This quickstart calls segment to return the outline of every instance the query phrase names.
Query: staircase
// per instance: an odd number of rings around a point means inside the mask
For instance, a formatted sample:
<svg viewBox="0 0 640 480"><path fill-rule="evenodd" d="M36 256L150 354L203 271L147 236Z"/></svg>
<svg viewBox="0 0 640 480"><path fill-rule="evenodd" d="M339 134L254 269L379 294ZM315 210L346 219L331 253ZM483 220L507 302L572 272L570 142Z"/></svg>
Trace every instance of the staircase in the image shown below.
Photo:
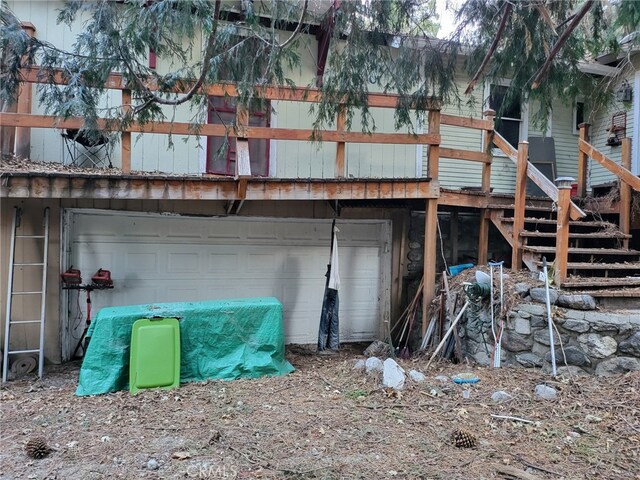
<svg viewBox="0 0 640 480"><path fill-rule="evenodd" d="M569 222L569 243L567 273L567 279L560 285L564 289L572 289L576 291L586 291L594 289L619 289L625 287L640 287L640 251L628 248L631 236L621 232L616 224L596 218L589 213L585 219ZM539 271L542 267L542 256L552 263L555 258L557 221L551 201L548 206L527 206L525 210L524 229L520 234L523 252L523 262L532 271ZM490 219L513 248L513 238L514 206L506 206L490 205Z"/></svg>

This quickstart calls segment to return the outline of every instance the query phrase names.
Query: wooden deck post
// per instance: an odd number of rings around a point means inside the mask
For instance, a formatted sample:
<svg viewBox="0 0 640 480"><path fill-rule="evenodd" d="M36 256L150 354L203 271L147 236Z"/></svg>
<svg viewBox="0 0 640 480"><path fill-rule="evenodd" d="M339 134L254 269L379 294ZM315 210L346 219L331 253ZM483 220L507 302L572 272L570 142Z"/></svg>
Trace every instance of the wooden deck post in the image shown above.
<svg viewBox="0 0 640 480"><path fill-rule="evenodd" d="M346 146L345 142L337 142L336 149L335 178L344 178L346 175ZM346 110L344 105L341 105L336 120L336 130L339 132L344 132L346 124Z"/></svg>
<svg viewBox="0 0 640 480"><path fill-rule="evenodd" d="M424 278L423 287L422 324L422 336L426 333L428 322L427 316L428 308L435 295L437 234L437 219L438 199L427 199L425 207L425 225L423 271ZM433 180L438 180L439 172L440 145L430 145L428 149L428 176ZM430 109L428 115L428 134L440 135L441 111L439 107Z"/></svg>
<svg viewBox="0 0 640 480"><path fill-rule="evenodd" d="M619 180L620 188L619 221L620 231L625 234L629 234L631 229L631 186L622 180ZM631 170L631 162L632 142L631 138L622 138L621 153L621 166L627 170ZM622 240L624 248L629 248L629 239L626 238Z"/></svg>
<svg viewBox="0 0 640 480"><path fill-rule="evenodd" d="M522 247L521 234L524 229L525 208L526 200L526 185L528 162L528 141L520 141L518 147L516 178L514 205L514 212L512 252L512 270L516 271L520 269L522 261Z"/></svg>
<svg viewBox="0 0 640 480"><path fill-rule="evenodd" d="M121 133L121 167L122 173L127 174L131 173L131 132L125 131ZM125 89L122 92L122 110L125 115L130 114L132 106L131 90Z"/></svg>
<svg viewBox="0 0 640 480"><path fill-rule="evenodd" d="M488 245L490 221L489 212L485 209L480 209L480 223L478 249L478 265L486 265L488 261ZM491 154L491 147L493 139L493 123L496 111L489 109L484 112L485 119L491 122L491 130L485 130L483 140L483 152ZM491 163L483 163L482 168L482 193L491 194Z"/></svg>
<svg viewBox="0 0 640 480"><path fill-rule="evenodd" d="M586 197L587 175L587 168L588 156L580 149L578 149L578 163L577 186L577 196L581 198ZM588 142L589 140L589 131L590 123L581 123L579 126L579 139Z"/></svg>
<svg viewBox="0 0 640 480"><path fill-rule="evenodd" d="M249 110L245 105L238 104L236 108L236 131L238 136L236 140L235 177L238 182L237 187L237 195L238 199L245 200L248 182L248 180L251 176L251 172L250 157L248 141L246 137L249 124Z"/></svg>
<svg viewBox="0 0 640 480"><path fill-rule="evenodd" d="M31 127L16 127L15 132L15 142L14 149L16 156L24 158L30 158ZM28 82L22 82L20 86L17 101L17 113L22 114L30 114L32 110L31 106L32 100L32 84ZM32 38L36 30L34 25L28 22L22 22L20 27Z"/></svg>
<svg viewBox="0 0 640 480"><path fill-rule="evenodd" d="M567 277L569 238L570 202L571 184L565 185L558 185L558 199L557 222L555 264L555 282L557 287L561 286L562 282L566 281Z"/></svg>

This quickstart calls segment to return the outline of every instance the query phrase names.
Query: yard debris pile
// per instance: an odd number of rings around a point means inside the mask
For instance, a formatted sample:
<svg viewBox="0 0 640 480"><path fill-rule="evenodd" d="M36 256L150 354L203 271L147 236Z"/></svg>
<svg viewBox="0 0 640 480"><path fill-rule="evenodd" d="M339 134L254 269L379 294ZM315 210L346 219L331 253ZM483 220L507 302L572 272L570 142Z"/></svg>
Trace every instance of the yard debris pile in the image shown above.
<svg viewBox="0 0 640 480"><path fill-rule="evenodd" d="M491 369L440 363L426 367L426 357L397 361L402 370L421 372L426 380L417 383L408 376L402 392L383 388L381 372L367 374L353 367L358 360L364 360L361 348L345 348L336 356L319 356L292 349L286 354L297 370L284 377L189 383L174 391L150 390L133 397L126 391L93 397L73 397L79 367L70 364L48 372L43 381L21 380L9 383L0 390L3 421L0 478L226 478L288 478L313 479L356 478L422 478L445 479L479 478L511 478L572 479L576 478L637 479L640 450L640 371L617 377L552 380L540 371L508 368ZM24 449L28 439L41 436L54 449L47 457L37 460L28 458ZM556 390L555 400L537 399L536 389L539 384ZM450 377L469 373L481 380L474 384L455 384ZM471 437L459 440L460 445L478 444L469 448L456 448L456 431L467 431ZM509 396L494 401L491 396L500 390Z"/></svg>

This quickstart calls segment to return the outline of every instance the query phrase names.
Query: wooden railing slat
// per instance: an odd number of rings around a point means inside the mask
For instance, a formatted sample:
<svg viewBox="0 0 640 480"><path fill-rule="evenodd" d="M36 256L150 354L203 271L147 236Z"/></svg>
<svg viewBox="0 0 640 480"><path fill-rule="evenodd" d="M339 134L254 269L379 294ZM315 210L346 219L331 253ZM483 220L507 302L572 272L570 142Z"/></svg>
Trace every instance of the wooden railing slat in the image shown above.
<svg viewBox="0 0 640 480"><path fill-rule="evenodd" d="M579 150L584 153L596 161L623 181L636 191L640 191L640 178L632 174L631 171L612 160L596 149L591 144L581 139L579 141Z"/></svg>

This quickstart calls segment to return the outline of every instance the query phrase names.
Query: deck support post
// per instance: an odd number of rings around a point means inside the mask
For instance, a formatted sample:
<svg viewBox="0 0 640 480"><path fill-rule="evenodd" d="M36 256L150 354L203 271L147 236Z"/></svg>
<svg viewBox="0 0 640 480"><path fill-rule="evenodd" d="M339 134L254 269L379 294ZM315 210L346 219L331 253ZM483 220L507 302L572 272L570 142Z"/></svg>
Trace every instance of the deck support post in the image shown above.
<svg viewBox="0 0 640 480"><path fill-rule="evenodd" d="M587 175L587 169L588 155L578 148L578 162L577 185L577 196L581 198L586 197ZM589 140L589 131L590 123L581 123L579 126L579 138L587 143Z"/></svg>
<svg viewBox="0 0 640 480"><path fill-rule="evenodd" d="M344 178L346 175L346 142L337 142L336 147L335 176L337 178ZM338 112L336 122L336 130L339 132L344 132L346 127L346 109L344 105L341 105Z"/></svg>
<svg viewBox="0 0 640 480"><path fill-rule="evenodd" d="M569 239L570 205L571 184L567 185L558 185L557 229L556 236L555 269L555 276L554 280L558 289L567 278Z"/></svg>
<svg viewBox="0 0 640 480"><path fill-rule="evenodd" d="M528 162L528 142L522 140L518 146L518 150L516 170L516 180L514 204L514 212L512 252L512 263L511 267L513 271L517 271L521 268L523 251L522 246L521 234L524 229L525 208L526 200L526 185Z"/></svg>
<svg viewBox="0 0 640 480"><path fill-rule="evenodd" d="M480 223L478 249L478 265L485 265L488 261L488 245L490 221L490 212L486 209L480 209ZM483 152L491 155L493 136L493 132L494 118L496 113L493 109L489 109L484 112L485 119L491 122L491 129L485 130L483 140ZM482 166L482 192L488 195L491 193L491 163L484 163Z"/></svg>
<svg viewBox="0 0 640 480"><path fill-rule="evenodd" d="M619 221L620 231L624 234L630 234L631 226L631 186L623 180L619 180L620 190ZM621 153L621 166L627 170L631 170L631 162L632 142L631 138L622 138ZM629 248L629 239L625 238L622 243L624 248Z"/></svg>
<svg viewBox="0 0 640 480"><path fill-rule="evenodd" d="M131 132L127 131L123 131L121 134L121 169L123 174L129 174L131 171ZM132 104L131 90L127 89L122 89L122 110L125 116L131 114Z"/></svg>
<svg viewBox="0 0 640 480"><path fill-rule="evenodd" d="M31 157L30 147L31 135L31 127L16 127L15 132L15 144L14 149L16 157L29 158ZM32 110L32 84L27 82L21 82L17 99L17 108L16 110L18 114L31 114ZM35 26L28 22L22 22L21 27L31 38L35 33Z"/></svg>
<svg viewBox="0 0 640 480"><path fill-rule="evenodd" d="M438 199L427 199L425 207L425 228L424 245L423 268L424 275L423 288L422 319L422 337L426 332L428 321L427 316L428 308L435 295L435 290L437 247L437 224L438 220L437 216L438 204Z"/></svg>

